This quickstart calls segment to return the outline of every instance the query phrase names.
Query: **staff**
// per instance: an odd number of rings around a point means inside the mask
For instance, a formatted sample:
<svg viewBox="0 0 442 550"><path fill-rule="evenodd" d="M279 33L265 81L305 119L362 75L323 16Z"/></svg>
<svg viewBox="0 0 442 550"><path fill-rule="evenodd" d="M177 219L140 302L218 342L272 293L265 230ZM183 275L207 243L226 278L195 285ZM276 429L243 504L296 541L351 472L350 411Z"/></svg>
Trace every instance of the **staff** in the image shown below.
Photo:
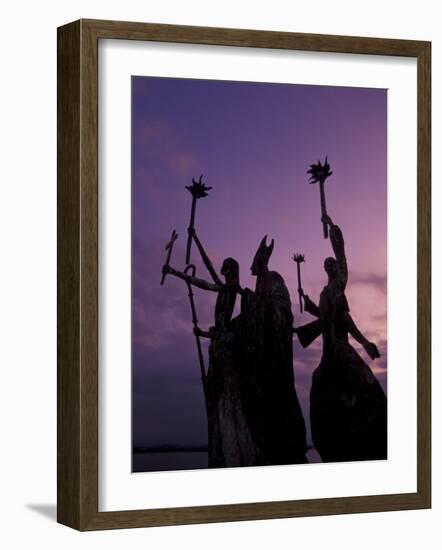
<svg viewBox="0 0 442 550"><path fill-rule="evenodd" d="M324 220L327 215L326 205L324 184L327 178L332 175L333 172L330 171L330 166L328 162L327 155L323 164L318 160L318 164L311 164L307 174L311 174L310 178L309 183L312 184L319 182L320 191L321 213L321 218L323 226L323 232L324 238L328 238L328 228L327 224Z"/></svg>
<svg viewBox="0 0 442 550"><path fill-rule="evenodd" d="M298 290L299 299L300 311L302 314L303 310L303 301L302 303L303 293L301 281L301 269L300 264L305 261L305 256L300 254L299 254L294 253L293 259L296 263L297 264Z"/></svg>
<svg viewBox="0 0 442 550"><path fill-rule="evenodd" d="M186 282L188 289L188 294L191 308L192 320L196 342L201 374L201 378L202 382L205 401L206 409L208 409L207 382L206 373L200 338L198 331L198 321L196 311L192 286L190 282ZM191 270L191 274L194 278L196 269L193 264L189 264L184 270L184 274Z"/></svg>
<svg viewBox="0 0 442 550"><path fill-rule="evenodd" d="M174 229L171 236L171 237L165 248L168 251L167 254L165 265L169 266L171 256L174 243L178 237L178 235ZM161 281L161 285L163 285L166 276L166 272L164 270L162 276Z"/></svg>
<svg viewBox="0 0 442 550"><path fill-rule="evenodd" d="M190 253L191 249L194 226L195 219L196 205L198 199L208 196L207 190L208 191L213 188L205 185L202 181L202 174L197 182L193 177L192 180L192 185L186 187L192 195L192 200L190 221L188 229L188 236L186 254L186 265L188 265L190 261Z"/></svg>

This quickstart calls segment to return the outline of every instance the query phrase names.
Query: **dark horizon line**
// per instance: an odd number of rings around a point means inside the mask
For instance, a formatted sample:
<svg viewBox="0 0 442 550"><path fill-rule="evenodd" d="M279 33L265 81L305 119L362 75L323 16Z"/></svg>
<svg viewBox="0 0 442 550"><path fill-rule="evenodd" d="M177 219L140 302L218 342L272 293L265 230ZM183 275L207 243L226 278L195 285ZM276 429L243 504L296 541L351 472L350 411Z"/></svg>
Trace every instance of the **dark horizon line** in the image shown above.
<svg viewBox="0 0 442 550"><path fill-rule="evenodd" d="M159 445L145 446L133 445L133 453L136 454L142 453L171 452L208 452L208 444L200 445L191 445L169 444L163 444Z"/></svg>
<svg viewBox="0 0 442 550"><path fill-rule="evenodd" d="M134 445L132 449L134 454L151 453L184 452L208 452L208 445L191 445L169 444L160 444L162 445L144 446ZM314 445L307 445L307 451L314 449Z"/></svg>

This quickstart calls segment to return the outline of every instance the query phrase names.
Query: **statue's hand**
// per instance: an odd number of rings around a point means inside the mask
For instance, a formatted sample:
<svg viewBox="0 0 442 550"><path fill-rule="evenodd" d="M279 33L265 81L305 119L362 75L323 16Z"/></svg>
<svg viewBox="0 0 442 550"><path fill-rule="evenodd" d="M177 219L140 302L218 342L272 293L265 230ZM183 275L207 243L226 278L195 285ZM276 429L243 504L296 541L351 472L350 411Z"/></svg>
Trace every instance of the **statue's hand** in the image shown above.
<svg viewBox="0 0 442 550"><path fill-rule="evenodd" d="M194 327L193 332L195 336L203 336L203 331L198 327Z"/></svg>
<svg viewBox="0 0 442 550"><path fill-rule="evenodd" d="M331 227L333 227L333 222L328 214L324 214L326 215L322 216L321 221L326 224L330 226Z"/></svg>
<svg viewBox="0 0 442 550"><path fill-rule="evenodd" d="M380 357L380 355L379 351L377 347L374 343L370 342L367 342L364 346L364 348L367 353L372 360L373 360Z"/></svg>
<svg viewBox="0 0 442 550"><path fill-rule="evenodd" d="M316 307L314 303L309 297L309 296L303 293L302 294L304 301L304 309L309 313L314 315L316 311Z"/></svg>

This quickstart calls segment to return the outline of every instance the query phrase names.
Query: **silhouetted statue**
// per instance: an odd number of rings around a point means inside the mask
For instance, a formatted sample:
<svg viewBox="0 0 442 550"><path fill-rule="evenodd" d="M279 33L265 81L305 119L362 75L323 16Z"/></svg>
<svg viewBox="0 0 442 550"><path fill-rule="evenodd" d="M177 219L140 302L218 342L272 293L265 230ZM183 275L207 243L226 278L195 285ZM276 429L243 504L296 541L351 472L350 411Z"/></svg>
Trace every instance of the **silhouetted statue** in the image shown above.
<svg viewBox="0 0 442 550"><path fill-rule="evenodd" d="M304 295L305 310L317 317L316 321L293 330L298 334L301 345L306 348L321 332L323 340L323 352L320 364L314 372L310 397L310 416L313 442L324 462L387 459L387 402L384 392L371 370L348 341L348 334L352 335L364 348L368 355L373 359L380 357L377 347L363 336L352 319L345 293L348 277L348 271L342 232L326 214L322 219L330 228L330 239L335 256L327 258L323 264L329 281L320 294L319 307L306 295Z"/></svg>
<svg viewBox="0 0 442 550"><path fill-rule="evenodd" d="M232 319L237 294L243 293L239 281L239 263L232 258L224 259L221 272L225 279L224 284L216 272L193 228L189 231L198 248L204 263L212 277L213 283L174 269L167 265L162 268L164 272L177 276L193 286L218 293L215 309L215 325L207 331L196 328L194 332L200 336L210 338L209 355L209 367L207 375L207 399L209 443L209 467L248 466L257 464L255 449L243 411L238 366L234 357L236 323Z"/></svg>
<svg viewBox="0 0 442 550"><path fill-rule="evenodd" d="M289 293L283 278L277 272L268 270L268 263L274 247L274 241L267 247L265 236L255 255L251 269L253 275L257 277L255 293L246 288L242 294L240 322L241 336L238 340L238 362L241 366L243 396L246 416L257 451L258 465L305 463L306 434L304 421L294 385L292 335L293 318Z"/></svg>

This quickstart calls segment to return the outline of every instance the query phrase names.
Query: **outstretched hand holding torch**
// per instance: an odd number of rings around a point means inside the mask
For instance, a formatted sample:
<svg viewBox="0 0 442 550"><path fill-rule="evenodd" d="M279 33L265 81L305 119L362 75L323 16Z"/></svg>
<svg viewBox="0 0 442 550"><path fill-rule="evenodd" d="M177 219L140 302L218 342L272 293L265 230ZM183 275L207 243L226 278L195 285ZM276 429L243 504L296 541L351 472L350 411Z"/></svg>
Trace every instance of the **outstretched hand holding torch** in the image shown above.
<svg viewBox="0 0 442 550"><path fill-rule="evenodd" d="M297 265L298 289L299 301L300 311L302 314L303 310L303 304L302 299L304 295L301 282L301 269L300 264L305 261L305 256L300 254L295 253L293 257L293 259L296 263Z"/></svg>
<svg viewBox="0 0 442 550"><path fill-rule="evenodd" d="M323 164L318 160L318 164L311 164L307 174L310 174L309 184L319 183L320 191L321 213L321 218L323 226L323 232L324 238L328 238L328 228L327 224L324 220L327 215L326 205L324 184L327 178L332 175L333 172L330 171L330 166L328 162L327 155Z"/></svg>
<svg viewBox="0 0 442 550"><path fill-rule="evenodd" d="M186 186L192 196L192 201L190 221L188 229L188 236L186 254L186 265L190 264L190 256L191 248L193 237L194 226L195 220L196 204L198 199L206 197L209 194L206 192L213 188L206 186L202 180L203 175L201 175L198 182L192 177L192 186Z"/></svg>

